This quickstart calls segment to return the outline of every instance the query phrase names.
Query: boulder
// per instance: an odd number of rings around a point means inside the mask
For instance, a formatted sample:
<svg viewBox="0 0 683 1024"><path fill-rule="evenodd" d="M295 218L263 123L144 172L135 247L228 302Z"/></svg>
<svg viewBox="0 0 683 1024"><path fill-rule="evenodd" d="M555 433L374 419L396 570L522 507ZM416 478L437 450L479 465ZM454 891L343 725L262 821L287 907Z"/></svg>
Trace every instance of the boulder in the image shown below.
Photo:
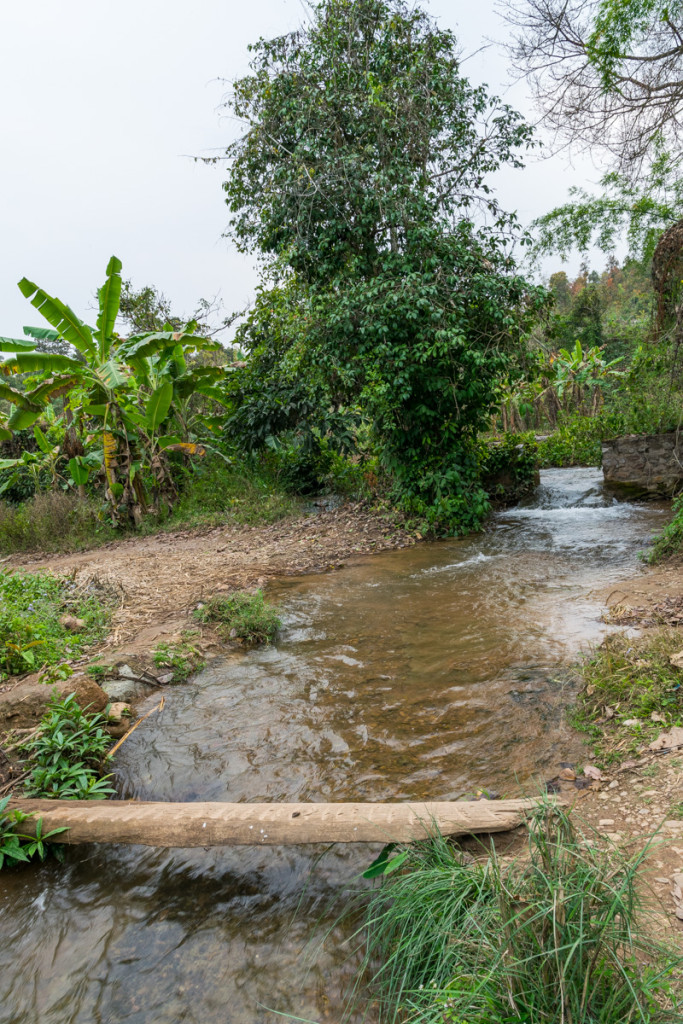
<svg viewBox="0 0 683 1024"><path fill-rule="evenodd" d="M123 721L129 722L132 715L132 709L130 705L124 702L116 702L109 705L107 716L110 723L113 724L119 723Z"/></svg>
<svg viewBox="0 0 683 1024"><path fill-rule="evenodd" d="M7 731L11 729L31 727L37 723L43 715L50 700L56 695L61 699L75 692L78 704L83 708L88 707L91 712L102 712L108 701L107 696L98 684L89 676L80 674L50 685L38 681L37 676L29 677L4 693L0 693L0 731Z"/></svg>

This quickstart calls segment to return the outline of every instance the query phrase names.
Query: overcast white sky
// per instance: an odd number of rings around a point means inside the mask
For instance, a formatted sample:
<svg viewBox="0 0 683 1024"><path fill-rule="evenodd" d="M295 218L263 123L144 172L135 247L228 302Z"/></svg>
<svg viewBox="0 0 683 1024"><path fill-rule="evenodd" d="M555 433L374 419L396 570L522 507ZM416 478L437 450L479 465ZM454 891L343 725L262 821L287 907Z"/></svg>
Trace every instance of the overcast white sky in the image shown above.
<svg viewBox="0 0 683 1024"><path fill-rule="evenodd" d="M197 298L220 293L228 311L243 306L252 294L257 277L252 261L236 252L222 235L227 218L221 187L224 171L192 162L190 155L210 155L226 145L236 129L219 111L225 82L247 71L247 43L295 28L306 15L299 0L41 0L0 4L0 89L2 94L0 184L0 335L20 335L23 324L41 322L15 285L24 275L71 304L84 317L112 252L120 257L135 286L152 283L166 293L180 313L191 311ZM499 195L526 222L564 199L569 185L595 182L600 173L585 159L570 167L565 157L557 157L502 174ZM505 38L507 27L494 10L494 0L426 0L425 6L446 26L456 31L467 54L476 51L486 37ZM492 47L463 65L470 77L499 91L507 88L508 74L503 53ZM533 115L524 85L516 85L505 95L508 102Z"/></svg>

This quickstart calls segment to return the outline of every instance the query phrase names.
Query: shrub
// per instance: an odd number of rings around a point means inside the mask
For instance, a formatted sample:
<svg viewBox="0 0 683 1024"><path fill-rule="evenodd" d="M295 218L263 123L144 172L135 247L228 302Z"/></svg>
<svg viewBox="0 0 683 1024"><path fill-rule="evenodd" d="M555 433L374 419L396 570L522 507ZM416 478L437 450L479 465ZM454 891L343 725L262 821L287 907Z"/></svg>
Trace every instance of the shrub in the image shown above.
<svg viewBox="0 0 683 1024"><path fill-rule="evenodd" d="M617 1021L670 1022L683 1020L672 1008L673 997L667 979L676 962L669 950L646 937L641 928L642 908L637 887L637 873L645 854L626 857L612 846L605 849L577 833L565 812L546 804L530 824L527 857L503 865L493 849L483 863L465 864L458 850L442 837L404 849L398 866L371 895L358 897L366 902L365 923L361 931L365 940L364 970L370 973L371 994L377 997L382 1021L409 1021L422 1024L494 1024L558 1024L612 1024ZM360 997L359 981L352 999Z"/></svg>
<svg viewBox="0 0 683 1024"><path fill-rule="evenodd" d="M270 643L274 641L281 626L281 622L274 607L263 600L263 592L259 590L252 594L239 591L226 597L218 595L212 598L200 609L195 613L200 621L218 623L218 631L226 639L238 639L248 644Z"/></svg>
<svg viewBox="0 0 683 1024"><path fill-rule="evenodd" d="M57 578L46 573L34 574L18 571L0 571L0 680L11 674L18 674L58 663L70 656L77 656L88 646L106 634L110 610L96 594L82 594L70 580ZM59 621L66 611L86 624L78 633L69 632Z"/></svg>
<svg viewBox="0 0 683 1024"><path fill-rule="evenodd" d="M91 714L78 705L74 693L61 700L55 697L48 705L48 711L41 721L40 732L24 748L29 755L31 772L27 787L28 796L67 799L103 799L116 792L109 782L111 775L101 776L101 764L111 741L109 734L105 731L106 717L101 714Z"/></svg>
<svg viewBox="0 0 683 1024"><path fill-rule="evenodd" d="M117 534L101 520L98 507L93 501L85 500L72 493L68 494L60 491L37 492L33 498L16 505L0 500L0 550L5 553L35 551L63 551L78 550L111 540Z"/></svg>

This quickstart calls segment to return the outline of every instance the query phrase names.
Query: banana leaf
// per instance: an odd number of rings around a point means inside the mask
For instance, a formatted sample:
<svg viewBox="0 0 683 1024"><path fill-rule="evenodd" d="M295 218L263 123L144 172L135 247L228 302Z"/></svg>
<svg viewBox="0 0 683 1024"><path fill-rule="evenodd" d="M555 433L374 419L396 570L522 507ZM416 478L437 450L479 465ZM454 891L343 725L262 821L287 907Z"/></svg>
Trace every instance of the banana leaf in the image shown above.
<svg viewBox="0 0 683 1024"><path fill-rule="evenodd" d="M5 400L20 408L33 409L38 409L38 406L29 399L27 395L0 381L0 400Z"/></svg>
<svg viewBox="0 0 683 1024"><path fill-rule="evenodd" d="M75 346L80 352L91 357L95 355L96 349L91 329L64 303L59 299L50 296L36 285L23 277L18 286L22 293L56 330L60 336Z"/></svg>
<svg viewBox="0 0 683 1024"><path fill-rule="evenodd" d="M171 382L166 382L156 389L149 398L147 402L145 411L147 427L151 432L155 432L168 415L173 396L173 386Z"/></svg>
<svg viewBox="0 0 683 1024"><path fill-rule="evenodd" d="M11 430L16 431L26 429L34 424L41 416L43 410L36 410L28 408L16 408L12 413L8 421L8 426Z"/></svg>
<svg viewBox="0 0 683 1024"><path fill-rule="evenodd" d="M26 341L22 339L17 339L6 337L0 337L0 352L28 352L35 349L35 344L32 342Z"/></svg>
<svg viewBox="0 0 683 1024"><path fill-rule="evenodd" d="M58 341L61 337L57 331L49 328L38 328L30 326L23 326L24 335L39 340Z"/></svg>
<svg viewBox="0 0 683 1024"><path fill-rule="evenodd" d="M37 352L20 352L10 359L4 365L15 372L56 372L69 371L82 374L85 365L79 361L67 356Z"/></svg>
<svg viewBox="0 0 683 1024"><path fill-rule="evenodd" d="M91 472L90 468L83 460L82 456L77 456L70 459L68 463L68 468L74 483L78 486L86 485Z"/></svg>
<svg viewBox="0 0 683 1024"><path fill-rule="evenodd" d="M61 395L66 393L81 382L81 378L66 374L67 375L58 375L43 382L32 390L26 393L27 400L36 403L44 402L46 399L59 397Z"/></svg>
<svg viewBox="0 0 683 1024"><path fill-rule="evenodd" d="M113 390L121 386L126 383L128 376L121 365L115 359L110 359L97 368L95 372L106 388Z"/></svg>
<svg viewBox="0 0 683 1024"><path fill-rule="evenodd" d="M49 454L53 451L53 447L49 442L45 435L38 425L35 425L33 429L34 436L39 447L45 454Z"/></svg>
<svg viewBox="0 0 683 1024"><path fill-rule="evenodd" d="M106 271L106 280L103 286L98 290L99 312L97 319L97 328L96 337L98 338L100 358L105 359L108 355L117 316L119 311L122 282L121 275L122 263L117 257L111 256Z"/></svg>

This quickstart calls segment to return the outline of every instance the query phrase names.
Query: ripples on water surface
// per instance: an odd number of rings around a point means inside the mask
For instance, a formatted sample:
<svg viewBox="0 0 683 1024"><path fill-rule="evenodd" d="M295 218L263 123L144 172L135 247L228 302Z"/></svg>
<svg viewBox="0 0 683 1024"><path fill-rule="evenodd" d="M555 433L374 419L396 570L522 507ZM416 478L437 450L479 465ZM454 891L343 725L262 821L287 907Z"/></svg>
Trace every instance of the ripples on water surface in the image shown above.
<svg viewBox="0 0 683 1024"><path fill-rule="evenodd" d="M233 801L451 799L486 785L509 792L544 777L579 748L558 713L568 695L561 666L601 635L599 589L637 571L636 554L665 520L663 507L617 502L602 491L599 470L555 470L542 473L542 486L527 504L499 513L486 533L377 555L327 575L281 581L268 595L282 604L285 627L277 647L215 661L190 684L167 691L164 714L150 718L123 746L118 760L121 794L145 799ZM370 860L370 847L335 847L312 869L321 849L304 847L179 851L94 846L70 850L65 868L54 864L0 874L0 1023L5 1024L176 1024L251 1024L278 1020L268 1007L314 1020L339 1020L339 992L353 967L338 932L314 962L300 954L333 895Z"/></svg>

